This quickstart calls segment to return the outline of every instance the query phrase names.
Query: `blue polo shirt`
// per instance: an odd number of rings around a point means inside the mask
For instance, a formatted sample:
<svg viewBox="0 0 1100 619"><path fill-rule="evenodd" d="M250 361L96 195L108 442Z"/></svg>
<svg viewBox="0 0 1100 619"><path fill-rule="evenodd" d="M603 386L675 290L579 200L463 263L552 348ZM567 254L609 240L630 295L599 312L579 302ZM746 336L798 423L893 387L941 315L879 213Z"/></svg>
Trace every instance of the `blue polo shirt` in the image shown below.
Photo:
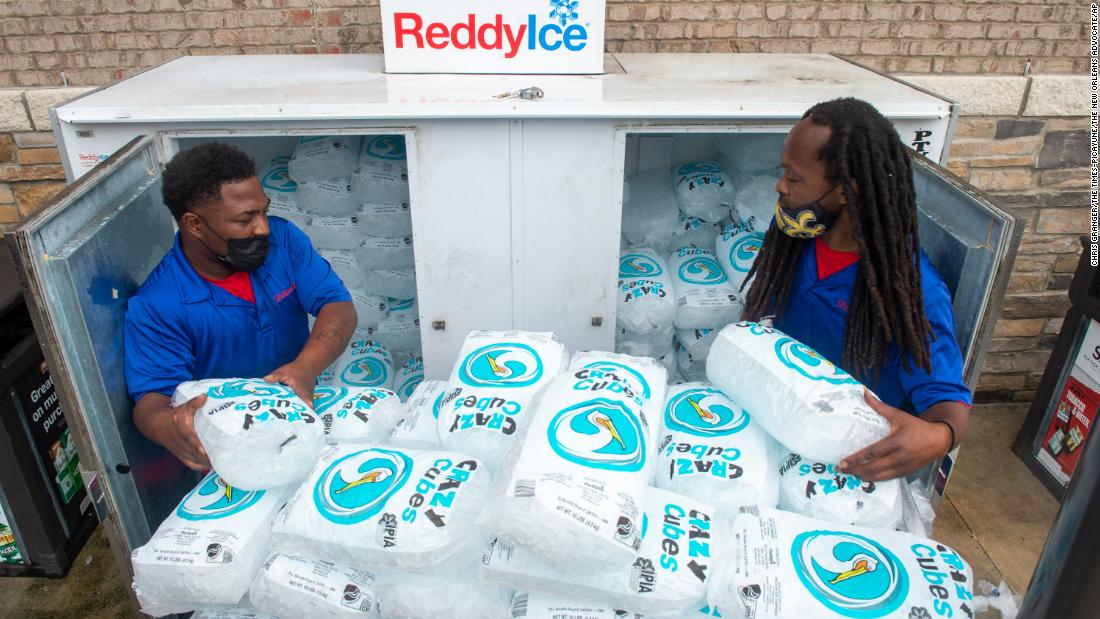
<svg viewBox="0 0 1100 619"><path fill-rule="evenodd" d="M316 252L307 236L296 226L280 217L269 216L270 248L264 264L251 274L255 304L237 297L200 277L184 256L178 232L173 246L127 304L124 333L124 363L128 392L135 402L150 391L170 396L180 382L209 378L261 377L296 358L309 338L308 314L316 315L325 304L352 300L349 292L328 263Z"/></svg>
<svg viewBox="0 0 1100 619"><path fill-rule="evenodd" d="M923 250L920 255L920 263L925 310L934 338L929 342L931 374L918 368L905 371L897 344L889 345L885 366L881 368L877 383L866 385L886 403L912 413L921 413L940 401L956 401L970 405L971 393L963 381L963 359L956 339L951 294ZM842 367L844 334L847 311L856 277L858 262L818 281L815 243L807 242L800 256L784 313L774 321L775 327L814 349L838 367Z"/></svg>

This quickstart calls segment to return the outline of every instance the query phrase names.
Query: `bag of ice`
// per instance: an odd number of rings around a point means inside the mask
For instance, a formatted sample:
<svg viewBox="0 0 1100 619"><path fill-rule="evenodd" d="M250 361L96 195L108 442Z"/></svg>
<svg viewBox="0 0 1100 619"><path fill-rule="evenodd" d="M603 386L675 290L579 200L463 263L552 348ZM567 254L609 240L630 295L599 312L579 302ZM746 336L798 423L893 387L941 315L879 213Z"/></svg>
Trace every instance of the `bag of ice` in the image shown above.
<svg viewBox="0 0 1100 619"><path fill-rule="evenodd" d="M739 322L722 329L712 347L707 362L707 375L710 381L736 402L752 412L754 417L771 436L788 448L808 458L834 464L886 436L890 429L889 423L869 406L864 398L864 387L850 375L804 344L775 329L750 322Z"/></svg>
<svg viewBox="0 0 1100 619"><path fill-rule="evenodd" d="M300 482L311 470L324 444L324 429L313 410L288 387L255 379L213 379L180 383L171 401L177 405L205 392L207 399L194 418L195 432L207 453L214 470L231 486L249 490L262 490Z"/></svg>

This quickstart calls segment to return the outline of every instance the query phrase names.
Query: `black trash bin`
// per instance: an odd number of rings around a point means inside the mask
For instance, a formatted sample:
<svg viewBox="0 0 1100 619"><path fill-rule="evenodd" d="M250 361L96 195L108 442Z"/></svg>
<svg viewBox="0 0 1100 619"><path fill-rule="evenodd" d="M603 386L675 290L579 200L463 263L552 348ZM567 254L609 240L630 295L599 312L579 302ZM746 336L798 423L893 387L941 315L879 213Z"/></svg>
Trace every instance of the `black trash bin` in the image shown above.
<svg viewBox="0 0 1100 619"><path fill-rule="evenodd" d="M4 280L0 294L0 576L63 576L98 523L78 469L79 459L26 307L20 295L9 290L9 284L18 285L9 264L0 264L0 279ZM6 252L0 251L0 262L4 262Z"/></svg>

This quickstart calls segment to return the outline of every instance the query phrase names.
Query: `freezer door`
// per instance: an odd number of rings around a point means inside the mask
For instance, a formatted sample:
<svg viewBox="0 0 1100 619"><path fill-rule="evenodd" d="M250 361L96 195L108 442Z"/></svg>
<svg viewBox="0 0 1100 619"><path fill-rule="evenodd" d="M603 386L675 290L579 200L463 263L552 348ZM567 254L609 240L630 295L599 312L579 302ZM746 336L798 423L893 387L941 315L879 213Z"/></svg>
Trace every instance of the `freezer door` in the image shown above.
<svg viewBox="0 0 1100 619"><path fill-rule="evenodd" d="M155 528L196 480L170 453L146 440L132 423L132 405L124 383L122 336L126 302L173 243L174 223L161 198L161 170L150 138L138 137L72 185L40 213L7 234L8 245L12 249L55 384L80 449L82 468L103 482L111 515L107 519L113 544L128 554L130 549L146 542Z"/></svg>
<svg viewBox="0 0 1100 619"><path fill-rule="evenodd" d="M956 335L964 360L964 380L972 391L979 378L983 358L997 320L1022 230L1013 217L999 208L973 188L928 159L915 157L914 180L919 212L919 233L922 246L953 295ZM925 484L925 495L934 500L942 496L957 456L957 450L913 476Z"/></svg>
<svg viewBox="0 0 1100 619"><path fill-rule="evenodd" d="M1005 289L1022 230L1011 215L1002 210L972 187L924 157L915 157L914 180L919 212L919 233L922 246L953 295L957 339L964 358L964 378L971 389L975 387L980 374L981 362L999 312Z"/></svg>

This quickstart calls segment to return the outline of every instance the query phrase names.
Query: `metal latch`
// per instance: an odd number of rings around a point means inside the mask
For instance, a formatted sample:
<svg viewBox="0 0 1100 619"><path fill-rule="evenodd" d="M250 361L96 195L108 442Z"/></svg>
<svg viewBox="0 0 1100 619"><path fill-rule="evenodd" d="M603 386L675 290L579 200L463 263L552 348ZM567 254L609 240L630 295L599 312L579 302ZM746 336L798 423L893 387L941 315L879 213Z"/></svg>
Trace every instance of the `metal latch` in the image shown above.
<svg viewBox="0 0 1100 619"><path fill-rule="evenodd" d="M515 97L527 100L532 100L544 98L544 91L540 88L536 86L531 86L533 87L523 88L515 91L505 92L497 95L493 98L510 98Z"/></svg>
<svg viewBox="0 0 1100 619"><path fill-rule="evenodd" d="M94 471L90 471L82 469L78 469L87 491L86 497L82 502L80 506L81 513L84 513L87 508L89 503L93 506L98 521L103 522L110 514L110 510L105 493L98 474Z"/></svg>

